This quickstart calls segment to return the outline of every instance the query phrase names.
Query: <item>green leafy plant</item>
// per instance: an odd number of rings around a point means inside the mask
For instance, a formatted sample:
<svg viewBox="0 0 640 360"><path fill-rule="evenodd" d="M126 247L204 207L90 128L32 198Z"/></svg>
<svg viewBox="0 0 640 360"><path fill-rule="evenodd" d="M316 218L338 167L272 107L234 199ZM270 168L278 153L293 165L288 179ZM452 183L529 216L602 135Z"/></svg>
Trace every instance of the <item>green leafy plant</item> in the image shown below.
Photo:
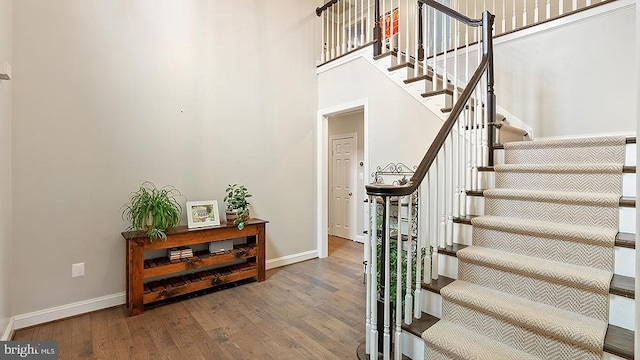
<svg viewBox="0 0 640 360"><path fill-rule="evenodd" d="M124 219L131 223L127 230L144 230L150 241L158 239L165 241L167 240L165 230L179 224L182 208L180 204L176 201L176 196L181 196L180 192L172 186L166 186L159 189L151 182L145 180L136 192L131 193L129 203L125 205L122 215Z"/></svg>
<svg viewBox="0 0 640 360"><path fill-rule="evenodd" d="M397 261L399 260L398 247L398 241L392 239L389 244L390 250L389 266L390 282L389 290L391 302L396 302L397 284ZM382 230L383 219L382 218L382 207L380 206L377 212L376 225L378 234L377 249L377 261L376 265L378 270L382 269L383 249L381 238L383 237ZM403 249L401 244L400 249L402 257L401 270L402 283L406 285L402 286L401 293L402 305L405 306L404 301L406 293L406 286L407 265L406 261L407 251ZM417 255L415 251L411 252L412 257L411 262L412 272L411 270L412 278L410 279L411 285L411 289L415 291L415 286ZM421 248L421 261L424 262L427 249ZM378 293L381 293L383 284L378 281ZM397 227L392 224L390 232L397 231Z"/></svg>
<svg viewBox="0 0 640 360"><path fill-rule="evenodd" d="M237 224L239 230L243 230L245 221L249 219L249 203L246 199L252 196L244 185L233 184L228 186L226 189L226 195L224 199L227 205L226 210L228 214L235 212L237 216L233 220L234 224Z"/></svg>

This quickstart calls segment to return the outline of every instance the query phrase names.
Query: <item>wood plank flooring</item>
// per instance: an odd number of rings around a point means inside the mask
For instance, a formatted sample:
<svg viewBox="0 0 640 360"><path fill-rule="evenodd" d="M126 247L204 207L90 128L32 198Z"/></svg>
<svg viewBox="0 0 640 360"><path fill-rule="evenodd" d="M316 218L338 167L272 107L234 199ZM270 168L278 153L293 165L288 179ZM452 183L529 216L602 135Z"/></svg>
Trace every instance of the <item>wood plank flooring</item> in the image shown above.
<svg viewBox="0 0 640 360"><path fill-rule="evenodd" d="M329 258L316 259L267 271L266 282L255 282L149 309L139 316L127 317L125 305L15 331L14 340L54 340L59 342L59 359L274 359L355 359L358 343L364 338L365 308L365 287L363 283L362 244L335 237L329 237Z"/></svg>

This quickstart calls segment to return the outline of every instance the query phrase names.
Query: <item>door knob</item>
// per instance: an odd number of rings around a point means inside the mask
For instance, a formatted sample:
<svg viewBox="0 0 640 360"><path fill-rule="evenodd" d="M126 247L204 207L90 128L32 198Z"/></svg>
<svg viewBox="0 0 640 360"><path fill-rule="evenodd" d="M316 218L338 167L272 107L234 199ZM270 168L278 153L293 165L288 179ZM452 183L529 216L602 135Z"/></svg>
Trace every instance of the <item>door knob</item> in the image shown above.
<svg viewBox="0 0 640 360"><path fill-rule="evenodd" d="M352 192L349 192L348 195L351 196L352 196Z"/></svg>

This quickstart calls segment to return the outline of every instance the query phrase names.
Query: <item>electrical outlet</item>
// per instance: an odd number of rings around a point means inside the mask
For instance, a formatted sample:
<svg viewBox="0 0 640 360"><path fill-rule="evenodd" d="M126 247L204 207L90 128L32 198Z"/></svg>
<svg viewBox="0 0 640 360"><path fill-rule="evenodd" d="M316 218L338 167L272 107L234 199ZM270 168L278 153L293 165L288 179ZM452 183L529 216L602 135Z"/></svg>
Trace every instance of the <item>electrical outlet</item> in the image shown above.
<svg viewBox="0 0 640 360"><path fill-rule="evenodd" d="M85 275L85 264L83 263L75 263L77 264L72 264L72 277L80 277Z"/></svg>

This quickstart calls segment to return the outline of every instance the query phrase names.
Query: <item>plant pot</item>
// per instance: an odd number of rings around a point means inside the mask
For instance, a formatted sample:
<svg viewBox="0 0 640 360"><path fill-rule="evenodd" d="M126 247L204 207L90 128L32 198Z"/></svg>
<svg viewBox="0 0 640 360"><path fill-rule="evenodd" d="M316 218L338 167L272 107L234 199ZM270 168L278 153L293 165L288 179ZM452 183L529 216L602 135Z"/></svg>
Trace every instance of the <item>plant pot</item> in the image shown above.
<svg viewBox="0 0 640 360"><path fill-rule="evenodd" d="M237 211L238 210L229 211L228 209L226 212L226 219L227 223L234 223L238 216Z"/></svg>

